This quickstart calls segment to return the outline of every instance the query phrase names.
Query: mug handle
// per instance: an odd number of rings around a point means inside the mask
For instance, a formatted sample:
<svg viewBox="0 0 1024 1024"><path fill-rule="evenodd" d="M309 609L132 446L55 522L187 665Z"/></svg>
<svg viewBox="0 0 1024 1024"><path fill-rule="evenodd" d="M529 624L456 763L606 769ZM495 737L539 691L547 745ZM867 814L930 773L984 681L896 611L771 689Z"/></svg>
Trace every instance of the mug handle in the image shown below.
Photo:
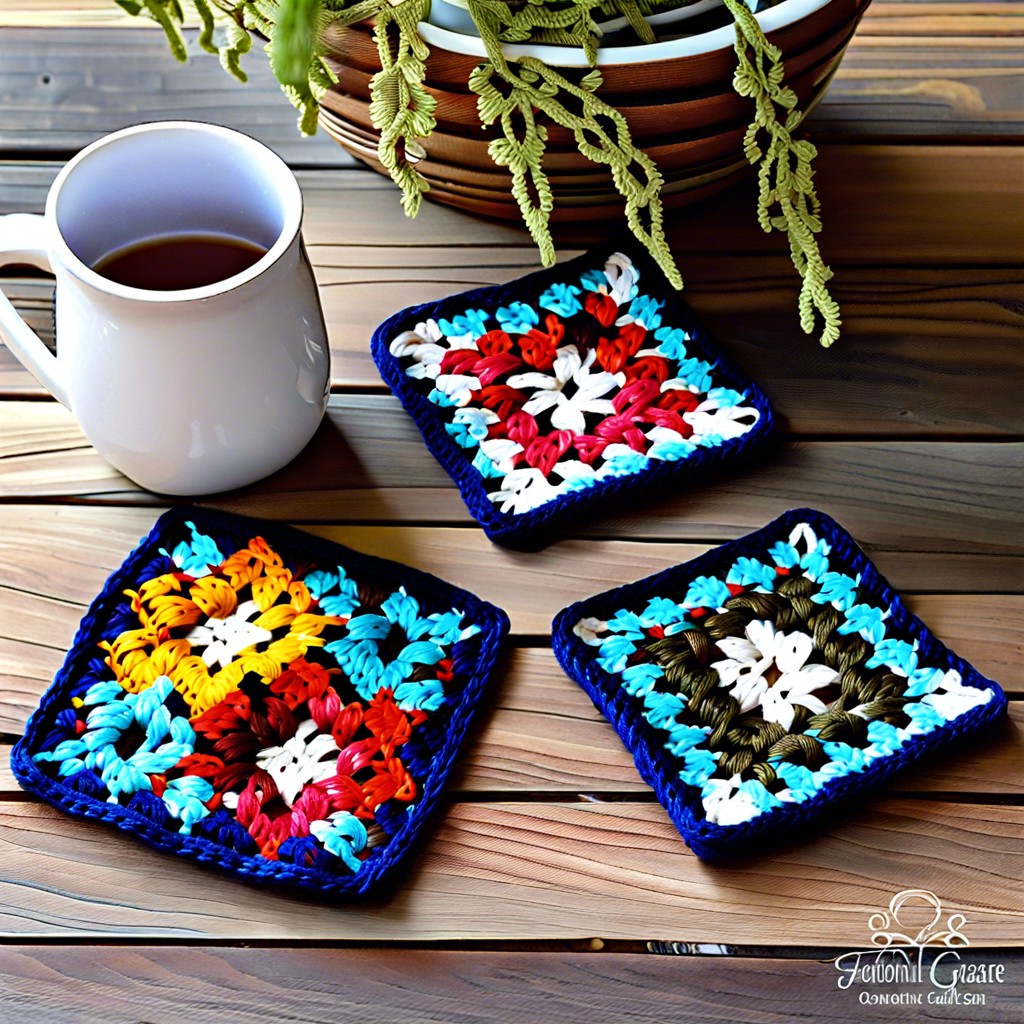
<svg viewBox="0 0 1024 1024"><path fill-rule="evenodd" d="M0 290L0 337L15 356L60 403L70 409L70 404L61 366L55 356L25 322L5 295ZM11 214L0 217L0 266L11 264L26 264L52 273L45 241L45 218L34 214Z"/></svg>

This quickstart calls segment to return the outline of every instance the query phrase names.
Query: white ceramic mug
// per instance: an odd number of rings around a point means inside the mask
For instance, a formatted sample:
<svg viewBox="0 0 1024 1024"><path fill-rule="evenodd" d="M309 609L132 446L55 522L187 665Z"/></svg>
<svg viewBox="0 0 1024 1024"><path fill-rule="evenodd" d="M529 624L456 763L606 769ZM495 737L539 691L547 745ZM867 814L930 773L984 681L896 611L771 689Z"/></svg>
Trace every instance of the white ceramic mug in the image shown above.
<svg viewBox="0 0 1024 1024"><path fill-rule="evenodd" d="M286 465L310 440L326 409L330 372L329 348L314 277L299 234L303 203L297 181L282 160L257 141L227 128L195 122L163 122L137 126L109 135L83 150L62 169L50 190L44 215L15 214L0 218L0 264L27 263L55 274L57 356L52 354L0 294L0 337L42 384L74 413L90 442L114 466L144 487L167 494L200 494L231 489L254 481ZM103 257L132 244L165 237L197 234L240 238L267 250L248 270L206 286L174 291L148 290L116 283L92 269Z"/></svg>

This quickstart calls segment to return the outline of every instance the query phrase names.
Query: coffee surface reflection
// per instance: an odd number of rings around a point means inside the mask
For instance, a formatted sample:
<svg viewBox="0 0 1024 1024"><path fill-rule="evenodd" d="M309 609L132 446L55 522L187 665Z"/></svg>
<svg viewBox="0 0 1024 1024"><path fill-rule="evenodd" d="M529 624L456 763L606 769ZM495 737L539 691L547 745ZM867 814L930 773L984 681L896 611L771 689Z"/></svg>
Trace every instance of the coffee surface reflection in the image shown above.
<svg viewBox="0 0 1024 1024"><path fill-rule="evenodd" d="M129 287L149 290L170 291L198 288L224 281L250 268L266 253L266 249L244 239L210 234L187 234L150 239L128 245L102 257L94 264L93 269L108 280Z"/></svg>

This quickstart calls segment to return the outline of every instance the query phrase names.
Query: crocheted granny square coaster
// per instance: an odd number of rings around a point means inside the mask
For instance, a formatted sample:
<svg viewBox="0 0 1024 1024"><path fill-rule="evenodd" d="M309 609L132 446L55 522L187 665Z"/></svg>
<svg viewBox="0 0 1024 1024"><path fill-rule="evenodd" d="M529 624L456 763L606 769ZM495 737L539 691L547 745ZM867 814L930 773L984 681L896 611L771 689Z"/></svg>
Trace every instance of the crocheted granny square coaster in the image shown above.
<svg viewBox="0 0 1024 1024"><path fill-rule="evenodd" d="M812 822L838 801L872 787L928 751L950 747L1003 714L1007 703L1001 688L941 644L908 609L849 535L829 517L810 508L790 511L762 529L647 579L600 594L564 609L554 621L554 649L561 665L586 691L615 728L691 849L703 858L758 850L766 840Z"/></svg>
<svg viewBox="0 0 1024 1024"><path fill-rule="evenodd" d="M11 756L21 786L75 815L107 821L161 849L223 869L242 878L342 896L376 895L389 889L411 845L435 806L509 627L504 612L430 575L281 526L201 509L167 512L106 584L85 615L67 659Z"/></svg>
<svg viewBox="0 0 1024 1024"><path fill-rule="evenodd" d="M480 289L402 311L385 321L374 334L371 351L383 378L414 419L430 451L454 479L470 511L493 540L519 545L539 543L552 527L618 495L694 482L699 472L730 465L771 431L772 415L766 396L721 353L646 253L605 246L569 262L501 286Z"/></svg>

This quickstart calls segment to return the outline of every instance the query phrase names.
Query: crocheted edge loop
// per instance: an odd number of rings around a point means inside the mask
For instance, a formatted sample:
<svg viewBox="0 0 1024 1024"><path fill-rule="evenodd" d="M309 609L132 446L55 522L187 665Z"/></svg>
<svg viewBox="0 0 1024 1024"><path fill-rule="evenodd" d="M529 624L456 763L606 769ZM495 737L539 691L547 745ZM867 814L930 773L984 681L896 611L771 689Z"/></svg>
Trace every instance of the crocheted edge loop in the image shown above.
<svg viewBox="0 0 1024 1024"><path fill-rule="evenodd" d="M581 600L561 610L552 622L552 639L555 656L563 670L585 690L599 711L608 719L632 755L642 779L653 788L689 847L703 860L712 861L749 851L751 844L777 834L798 832L861 792L875 788L893 774L958 737L972 733L996 721L1006 711L1007 699L1000 686L941 643L922 620L909 611L901 598L845 529L825 513L807 507L789 510L760 529L651 576ZM800 522L807 522L827 541L846 569L861 574L861 586L892 608L891 622L903 629L912 629L923 657L961 673L965 685L992 689L994 698L925 735L912 737L900 751L874 762L867 770L827 782L821 791L803 803L783 805L739 825L723 826L706 821L701 806L699 789L681 783L658 744L650 742L628 695L614 678L597 664L592 652L572 631L579 618L591 615L601 618L636 599L647 597L675 584L708 573L755 549L761 542L775 540Z"/></svg>
<svg viewBox="0 0 1024 1024"><path fill-rule="evenodd" d="M481 694L495 667L511 623L503 610L433 575L392 560L364 554L282 524L196 507L178 507L165 512L118 569L110 575L80 624L65 661L29 719L24 734L11 752L11 769L22 788L77 817L105 821L140 838L157 849L216 867L240 877L321 894L358 898L373 897L391 875L400 871L433 813L480 702ZM481 627L477 664L451 712L442 747L432 759L432 771L422 782L422 794L405 822L366 871L340 877L305 866L275 861L229 849L203 837L170 832L125 806L103 803L71 790L42 773L31 757L51 704L64 699L82 664L94 656L95 639L113 607L123 599L122 590L132 581L140 563L152 559L166 532L192 520L202 529L262 535L277 550L318 559L331 558L357 574L370 569L374 580L417 588L434 598L462 605L475 624Z"/></svg>
<svg viewBox="0 0 1024 1024"><path fill-rule="evenodd" d="M486 286L404 309L385 320L373 333L370 352L385 383L412 418L423 437L427 448L455 483L467 507L491 540L508 546L530 548L542 546L559 525L576 517L584 509L595 511L608 506L621 492L650 493L670 479L701 481L726 468L743 466L754 449L768 440L774 426L774 415L767 396L714 341L689 307L669 285L655 294L665 301L665 315L691 335L693 352L712 364L722 383L749 392L749 404L759 411L759 420L743 436L711 449L698 449L683 461L656 463L636 474L608 479L586 490L569 493L522 514L502 513L489 499L479 473L466 458L464 452L447 433L437 408L409 382L399 360L388 349L393 338L426 319L442 317L454 302L460 306L488 301L497 305L518 300L524 291L538 290L537 286L604 264L609 254L622 251L646 275L656 275L660 283L665 277L651 258L633 243L619 238L573 259L521 277L504 285Z"/></svg>

